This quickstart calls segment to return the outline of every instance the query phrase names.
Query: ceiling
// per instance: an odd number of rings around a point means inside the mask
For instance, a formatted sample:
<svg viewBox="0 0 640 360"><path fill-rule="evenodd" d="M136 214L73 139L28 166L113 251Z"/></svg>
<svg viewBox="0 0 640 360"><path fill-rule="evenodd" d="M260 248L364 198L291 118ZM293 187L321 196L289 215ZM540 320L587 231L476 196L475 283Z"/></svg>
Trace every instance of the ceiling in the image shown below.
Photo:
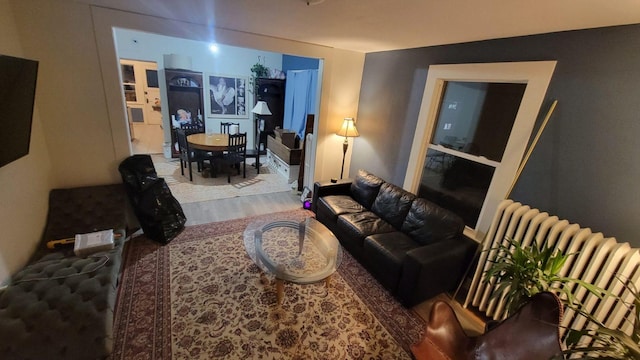
<svg viewBox="0 0 640 360"><path fill-rule="evenodd" d="M99 6L222 28L265 35L331 47L362 52L384 51L560 31L628 24L640 23L640 0L537 0L533 1L513 0L220 0L69 0Z"/></svg>

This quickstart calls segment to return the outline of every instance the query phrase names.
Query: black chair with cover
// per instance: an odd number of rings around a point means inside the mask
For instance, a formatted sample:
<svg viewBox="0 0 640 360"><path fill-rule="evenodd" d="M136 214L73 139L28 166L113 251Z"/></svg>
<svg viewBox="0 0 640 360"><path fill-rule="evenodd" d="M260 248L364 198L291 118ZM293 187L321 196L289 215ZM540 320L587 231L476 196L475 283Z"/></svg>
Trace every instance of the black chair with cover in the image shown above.
<svg viewBox="0 0 640 360"><path fill-rule="evenodd" d="M229 135L228 149L219 160L222 164L226 166L228 181L230 184L231 169L236 168L239 176L240 172L240 164L243 164L243 177L246 177L246 133L237 134Z"/></svg>

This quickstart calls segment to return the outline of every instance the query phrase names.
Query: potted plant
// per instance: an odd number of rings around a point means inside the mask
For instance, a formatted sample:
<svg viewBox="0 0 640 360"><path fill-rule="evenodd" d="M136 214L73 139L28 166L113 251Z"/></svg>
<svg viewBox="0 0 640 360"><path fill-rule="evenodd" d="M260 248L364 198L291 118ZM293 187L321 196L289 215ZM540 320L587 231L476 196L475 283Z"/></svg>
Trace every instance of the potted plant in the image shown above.
<svg viewBox="0 0 640 360"><path fill-rule="evenodd" d="M270 69L260 62L260 55L258 58L258 62L253 65L250 70L252 74L249 80L250 87L248 88L252 89L255 87L256 79L257 78L264 77L268 77L270 72Z"/></svg>
<svg viewBox="0 0 640 360"><path fill-rule="evenodd" d="M578 307L572 307L577 313L585 317L588 321L588 326L581 330L568 329L565 342L567 347L563 354L573 359L592 359L596 353L598 359L640 359L640 294L633 282L617 277L617 280L622 282L625 290L632 296L632 303L627 303L619 296L615 296L616 300L624 303L628 311L634 315L625 320L633 323L631 335L620 329L613 329L608 327L589 313L583 311Z"/></svg>
<svg viewBox="0 0 640 360"><path fill-rule="evenodd" d="M627 304L627 310L635 316L627 320L633 322L633 330L630 335L619 329L611 329L589 313L582 310L581 304L577 303L572 294L564 285L571 283L575 283L583 287L601 299L614 295L594 285L578 279L557 275L571 254L564 254L560 251L545 247L540 250L535 241L528 247L523 246L521 242L507 237L504 244L490 250L498 250L498 255L491 268L484 273L484 281L497 281L497 286L491 297L495 298L504 295L508 315L513 313L530 297L538 292L549 291L566 295L560 298L566 307L572 308L576 313L585 317L589 324L582 329L574 329L568 328L565 340L566 349L562 354L573 359L612 359L640 359L640 292L630 280L617 279L623 283L625 288L632 296L632 304ZM616 296L616 301L624 301L621 297Z"/></svg>
<svg viewBox="0 0 640 360"><path fill-rule="evenodd" d="M493 278L499 284L492 295L492 299L503 295L508 315L516 310L529 298L537 293L544 291L550 291L559 294L564 294L570 303L574 303L574 296L563 285L571 282L580 284L595 294L600 294L601 290L594 286L578 279L560 276L558 274L571 254L565 254L560 251L544 246L541 250L537 245L535 239L530 247L524 247L521 242L514 239L506 238L504 243L498 247L490 250L498 250L498 256L492 261L493 265L484 273L484 281L490 282Z"/></svg>

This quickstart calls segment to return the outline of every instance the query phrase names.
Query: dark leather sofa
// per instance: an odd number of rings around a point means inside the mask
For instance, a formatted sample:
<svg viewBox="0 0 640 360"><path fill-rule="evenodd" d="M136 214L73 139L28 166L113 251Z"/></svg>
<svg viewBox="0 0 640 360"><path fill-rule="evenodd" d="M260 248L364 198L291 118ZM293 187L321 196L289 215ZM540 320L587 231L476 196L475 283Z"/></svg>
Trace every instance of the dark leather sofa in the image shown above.
<svg viewBox="0 0 640 360"><path fill-rule="evenodd" d="M334 233L344 247L388 290L405 306L410 307L440 293L454 289L472 260L477 243L463 235L464 223L459 216L363 170L359 170L356 179L336 182L315 182L311 209L316 213L316 219L324 224Z"/></svg>

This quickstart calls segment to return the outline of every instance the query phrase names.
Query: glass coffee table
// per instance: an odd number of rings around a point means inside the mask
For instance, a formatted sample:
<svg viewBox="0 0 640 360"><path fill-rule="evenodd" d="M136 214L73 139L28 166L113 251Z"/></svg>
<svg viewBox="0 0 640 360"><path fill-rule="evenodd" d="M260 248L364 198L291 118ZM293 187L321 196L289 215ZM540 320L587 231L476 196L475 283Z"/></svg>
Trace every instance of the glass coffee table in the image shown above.
<svg viewBox="0 0 640 360"><path fill-rule="evenodd" d="M342 250L338 240L330 230L312 217L300 222L283 220L279 221L257 221L249 224L244 232L244 245L249 256L261 270L274 275L276 279L277 298L278 306L282 301L285 281L301 284L315 283L324 280L328 288L331 275L336 271L342 260Z"/></svg>

